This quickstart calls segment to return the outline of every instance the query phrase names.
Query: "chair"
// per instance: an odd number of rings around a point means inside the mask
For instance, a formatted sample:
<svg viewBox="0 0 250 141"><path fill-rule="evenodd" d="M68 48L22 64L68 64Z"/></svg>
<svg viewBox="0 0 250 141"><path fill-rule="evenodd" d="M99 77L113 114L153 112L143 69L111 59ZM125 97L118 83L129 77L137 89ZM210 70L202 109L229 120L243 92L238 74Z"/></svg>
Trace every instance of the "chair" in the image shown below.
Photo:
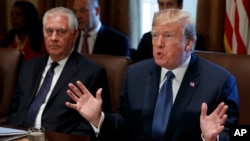
<svg viewBox="0 0 250 141"><path fill-rule="evenodd" d="M9 48L0 48L0 123L5 122L7 116L9 112L10 105L12 100L15 89L18 72L19 68L20 68L23 56L23 54L15 49Z"/></svg>
<svg viewBox="0 0 250 141"><path fill-rule="evenodd" d="M114 112L118 108L120 100L120 95L123 83L123 80L126 68L132 63L131 59L127 57L106 55L92 54L85 54L84 56L88 58L94 62L104 67L106 71L108 79L109 87L110 91L111 105L111 112Z"/></svg>
<svg viewBox="0 0 250 141"><path fill-rule="evenodd" d="M239 124L250 124L250 113L248 108L250 107L250 88L249 84L250 78L250 55L246 55L230 54L216 52L200 51L196 51L195 54L223 67L228 70L235 76L237 83L238 90L240 102L240 113Z"/></svg>

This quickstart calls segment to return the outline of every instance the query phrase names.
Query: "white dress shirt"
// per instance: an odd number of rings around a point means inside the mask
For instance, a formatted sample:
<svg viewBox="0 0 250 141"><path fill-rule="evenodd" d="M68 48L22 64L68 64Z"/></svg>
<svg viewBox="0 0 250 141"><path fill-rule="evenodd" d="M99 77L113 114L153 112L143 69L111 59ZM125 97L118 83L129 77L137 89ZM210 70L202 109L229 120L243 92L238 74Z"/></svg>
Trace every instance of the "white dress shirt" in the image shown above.
<svg viewBox="0 0 250 141"><path fill-rule="evenodd" d="M46 97L45 101L41 106L38 112L37 117L36 117L34 126L38 128L42 127L41 126L41 122L42 114L44 110L50 96L56 84L57 80L58 80L61 73L65 65L67 60L68 60L68 57L66 57L66 58L58 62L57 61L58 65L54 70L54 74L50 89ZM45 76L51 65L52 61L52 60L49 56L49 60L48 58L47 64L42 75L42 77L40 83L39 90L44 80ZM39 91L38 89L37 93Z"/></svg>
<svg viewBox="0 0 250 141"><path fill-rule="evenodd" d="M182 65L177 68L173 70L169 70L165 68L162 67L161 70L161 78L160 80L159 91L162 85L163 85L167 78L165 76L167 75L165 75L168 71L172 71L175 76L172 81L173 97L173 104L174 102L176 97L182 81L185 73L188 67L189 63L191 59L191 56L186 59L186 60Z"/></svg>
<svg viewBox="0 0 250 141"><path fill-rule="evenodd" d="M88 45L89 53L92 54L94 47L97 36L98 33L101 27L101 22L99 22L98 26L88 33L90 34L90 35L87 40L88 41ZM81 30L81 31L80 35L81 34L78 46L78 50L77 50L80 54L82 50L83 39L83 35L85 34L85 32Z"/></svg>

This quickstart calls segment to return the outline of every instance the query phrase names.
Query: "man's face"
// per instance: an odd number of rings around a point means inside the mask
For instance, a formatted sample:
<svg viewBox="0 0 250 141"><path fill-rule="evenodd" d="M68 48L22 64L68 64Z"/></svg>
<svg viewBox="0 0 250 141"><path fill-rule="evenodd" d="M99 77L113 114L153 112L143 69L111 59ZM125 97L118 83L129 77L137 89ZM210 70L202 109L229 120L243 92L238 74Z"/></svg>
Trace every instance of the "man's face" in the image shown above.
<svg viewBox="0 0 250 141"><path fill-rule="evenodd" d="M76 30L72 33L69 28L68 21L68 17L66 16L49 16L44 26L43 32L44 34L45 43L47 51L50 55L52 57L53 61L59 61L63 59L69 55L73 47L78 34L78 30Z"/></svg>
<svg viewBox="0 0 250 141"><path fill-rule="evenodd" d="M172 8L177 8L182 9L182 5L178 5L178 4L177 0L158 0L159 11L160 10L162 10Z"/></svg>
<svg viewBox="0 0 250 141"><path fill-rule="evenodd" d="M187 40L184 35L183 27L179 24L173 23L169 23L164 25L159 25L153 26L152 34L153 52L154 59L157 65L164 67L171 70L176 68L182 64L183 64L189 54L192 47L192 42Z"/></svg>
<svg viewBox="0 0 250 141"><path fill-rule="evenodd" d="M99 17L99 12L97 8L96 8L92 5L91 4L90 0L74 0L73 7L73 11L75 14L75 15L77 18L79 29L84 30L91 30L96 27L96 20L98 15Z"/></svg>

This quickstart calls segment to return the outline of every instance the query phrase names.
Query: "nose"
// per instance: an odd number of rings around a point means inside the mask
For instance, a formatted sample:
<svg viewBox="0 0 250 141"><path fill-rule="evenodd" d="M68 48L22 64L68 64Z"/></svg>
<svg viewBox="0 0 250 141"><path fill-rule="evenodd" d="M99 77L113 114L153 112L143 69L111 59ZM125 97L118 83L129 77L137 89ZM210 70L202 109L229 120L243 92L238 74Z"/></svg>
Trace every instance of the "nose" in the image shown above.
<svg viewBox="0 0 250 141"><path fill-rule="evenodd" d="M57 32L55 30L51 35L51 40L56 41L58 37Z"/></svg>
<svg viewBox="0 0 250 141"><path fill-rule="evenodd" d="M162 48L164 47L164 40L163 36L159 36L156 42L157 47Z"/></svg>

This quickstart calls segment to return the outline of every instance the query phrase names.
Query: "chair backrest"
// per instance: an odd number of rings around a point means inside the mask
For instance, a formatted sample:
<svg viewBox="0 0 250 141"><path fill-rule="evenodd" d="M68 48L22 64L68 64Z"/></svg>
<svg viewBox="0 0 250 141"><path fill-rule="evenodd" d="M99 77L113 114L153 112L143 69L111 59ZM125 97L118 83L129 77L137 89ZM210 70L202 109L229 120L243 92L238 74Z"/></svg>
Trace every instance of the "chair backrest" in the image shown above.
<svg viewBox="0 0 250 141"><path fill-rule="evenodd" d="M124 75L127 68L132 62L130 58L121 56L102 55L96 54L85 54L84 56L88 58L98 64L104 67L106 71L108 79L109 86L110 92L111 108L111 112L113 112L119 107L121 89L122 89Z"/></svg>
<svg viewBox="0 0 250 141"><path fill-rule="evenodd" d="M200 56L210 61L223 67L228 70L235 76L237 83L238 90L240 101L240 116L239 123L242 124L250 124L250 113L249 109L250 105L250 86L248 81L250 81L250 55L245 55L229 54L216 52L212 52L196 51L195 53L199 56Z"/></svg>
<svg viewBox="0 0 250 141"><path fill-rule="evenodd" d="M14 94L17 78L18 72L21 65L23 56L22 52L15 50L17 49L7 48L0 48L0 118L4 118L7 117L12 99Z"/></svg>

